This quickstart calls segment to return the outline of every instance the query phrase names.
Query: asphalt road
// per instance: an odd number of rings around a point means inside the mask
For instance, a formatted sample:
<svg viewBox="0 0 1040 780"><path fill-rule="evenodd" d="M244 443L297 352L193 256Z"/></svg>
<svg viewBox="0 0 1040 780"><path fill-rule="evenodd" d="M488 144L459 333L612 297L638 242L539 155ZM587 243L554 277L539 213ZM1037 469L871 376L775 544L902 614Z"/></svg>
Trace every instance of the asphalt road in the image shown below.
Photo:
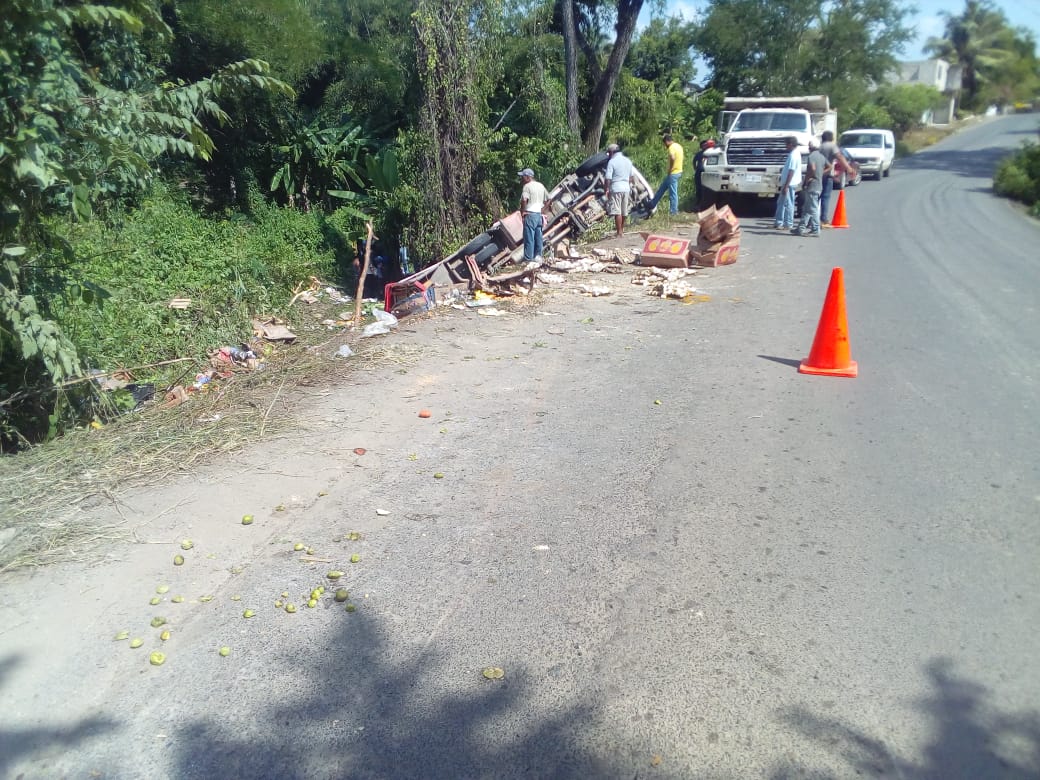
<svg viewBox="0 0 1040 780"><path fill-rule="evenodd" d="M992 169L1007 149L1036 134L1036 115L981 123L896 166L890 178L848 191L849 230L800 239L766 229L769 220L748 220L739 264L703 274L709 301L687 306L634 294L596 299L558 295L538 309L496 319L471 314L403 325L396 342L428 350L399 374L392 366L308 402L306 434L206 468L191 479L126 497L126 513L161 518L145 529L162 538L195 537L197 548L178 571L168 567L172 547L138 546L127 561L90 571L62 643L51 628L59 600L40 584L71 581L72 568L5 583L7 633L1 634L0 775L173 778L1034 778L1040 775L1040 389L1040 227L991 194ZM810 346L832 266L843 266L856 379L803 376L795 368ZM191 595L191 605L162 604L174 627L166 665L154 668L109 637L154 613L146 598L163 579ZM331 565L345 569L355 613L328 600L289 616L272 605L284 587L297 601ZM305 570L288 542L301 538L330 563ZM231 518L255 505L257 523L245 530ZM502 680L483 679L484 667L501 667ZM340 539L356 528L360 543Z"/></svg>

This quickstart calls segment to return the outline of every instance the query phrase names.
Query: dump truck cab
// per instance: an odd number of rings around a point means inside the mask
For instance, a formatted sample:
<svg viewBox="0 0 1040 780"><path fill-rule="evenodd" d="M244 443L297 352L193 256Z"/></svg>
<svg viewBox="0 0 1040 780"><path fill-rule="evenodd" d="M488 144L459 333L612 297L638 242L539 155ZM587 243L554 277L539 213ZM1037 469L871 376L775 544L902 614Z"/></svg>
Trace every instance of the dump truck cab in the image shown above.
<svg viewBox="0 0 1040 780"><path fill-rule="evenodd" d="M718 204L742 195L775 200L781 187L780 176L787 157L786 138L796 137L804 166L809 150L810 139L819 142L824 131L837 132L836 112L830 108L828 96L804 96L768 98L725 98L723 111L718 120L722 141L719 147L705 153L702 185Z"/></svg>

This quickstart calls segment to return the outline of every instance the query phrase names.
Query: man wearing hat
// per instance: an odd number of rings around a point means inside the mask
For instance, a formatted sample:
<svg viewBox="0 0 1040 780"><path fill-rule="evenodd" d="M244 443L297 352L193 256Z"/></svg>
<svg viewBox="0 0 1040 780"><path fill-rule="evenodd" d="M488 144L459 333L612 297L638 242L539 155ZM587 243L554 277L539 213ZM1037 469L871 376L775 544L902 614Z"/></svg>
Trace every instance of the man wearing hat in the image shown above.
<svg viewBox="0 0 1040 780"><path fill-rule="evenodd" d="M543 223L542 210L548 197L548 193L543 185L534 178L534 171L528 167L517 172L523 183L520 206L523 222L524 263L533 261L542 262L543 248Z"/></svg>
<svg viewBox="0 0 1040 780"><path fill-rule="evenodd" d="M609 156L606 171L606 178L609 183L607 214L614 216L617 238L623 237L625 220L629 212L630 203L631 181L633 173L633 164L621 151L618 144L610 144L606 150Z"/></svg>

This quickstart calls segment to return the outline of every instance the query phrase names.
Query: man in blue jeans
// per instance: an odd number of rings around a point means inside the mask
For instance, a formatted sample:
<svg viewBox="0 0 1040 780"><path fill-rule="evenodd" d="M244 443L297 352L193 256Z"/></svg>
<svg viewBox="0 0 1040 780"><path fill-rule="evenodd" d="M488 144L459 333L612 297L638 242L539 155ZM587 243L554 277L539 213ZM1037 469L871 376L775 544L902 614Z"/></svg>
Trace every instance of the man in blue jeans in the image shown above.
<svg viewBox="0 0 1040 780"><path fill-rule="evenodd" d="M780 175L780 189L774 221L774 229L794 229L795 205L795 193L802 181L801 162L801 156L797 148L798 142L796 137L792 136L786 139L787 156L784 167Z"/></svg>
<svg viewBox="0 0 1040 780"><path fill-rule="evenodd" d="M670 203L670 214L675 216L678 212L678 186L682 173L684 158L684 151L682 146L673 140L672 135L666 135L662 138L668 154L668 172L654 196L649 205L649 210L652 214L666 191L669 193Z"/></svg>
<svg viewBox="0 0 1040 780"><path fill-rule="evenodd" d="M525 168L517 173L523 182L523 186L520 207L523 219L524 262L542 262L543 249L543 224L542 211L548 196L547 191L543 185L534 179L534 171L529 168Z"/></svg>

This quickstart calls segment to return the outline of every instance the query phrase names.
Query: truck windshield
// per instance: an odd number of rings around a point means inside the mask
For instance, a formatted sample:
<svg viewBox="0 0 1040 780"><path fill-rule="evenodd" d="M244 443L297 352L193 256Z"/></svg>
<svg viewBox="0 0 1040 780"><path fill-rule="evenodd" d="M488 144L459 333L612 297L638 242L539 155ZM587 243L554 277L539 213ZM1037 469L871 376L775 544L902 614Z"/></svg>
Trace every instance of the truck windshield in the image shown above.
<svg viewBox="0 0 1040 780"><path fill-rule="evenodd" d="M765 130L806 132L808 119L806 114L789 112L747 111L741 113L732 127L732 131L761 131Z"/></svg>
<svg viewBox="0 0 1040 780"><path fill-rule="evenodd" d="M858 147L875 147L879 148L883 147L883 140L881 134L871 133L846 133L841 136L841 146Z"/></svg>

